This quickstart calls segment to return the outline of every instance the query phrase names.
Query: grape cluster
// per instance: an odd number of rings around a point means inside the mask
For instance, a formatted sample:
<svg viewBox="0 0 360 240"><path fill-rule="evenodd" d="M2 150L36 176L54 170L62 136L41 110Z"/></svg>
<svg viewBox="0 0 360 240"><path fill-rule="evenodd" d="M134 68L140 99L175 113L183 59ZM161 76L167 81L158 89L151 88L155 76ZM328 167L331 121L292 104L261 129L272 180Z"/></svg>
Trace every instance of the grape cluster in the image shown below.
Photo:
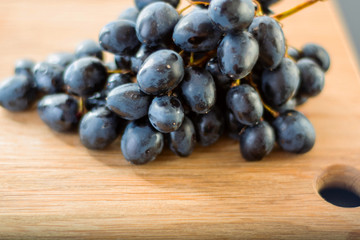
<svg viewBox="0 0 360 240"><path fill-rule="evenodd" d="M269 6L278 1L270 0L211 0L199 2L189 2L189 6L182 10L176 9L180 0L135 0L135 7L125 10L119 17L102 28L99 35L99 43L89 40L82 42L73 53L52 53L45 61L37 63L26 59L18 61L15 66L15 75L0 84L0 105L11 111L22 111L30 107L35 100L40 99L37 106L39 116L52 130L63 132L78 129L82 144L89 149L103 149L110 145L122 131L121 150L126 160L134 164L144 164L154 160L162 151L165 144L172 152L182 157L189 156L197 143L203 146L211 146L225 133L239 142L242 155L248 161L260 160L271 152L276 142L283 150L293 153L305 153L312 149L315 142L315 131L309 120L294 108L322 92L324 85L324 74L330 67L330 58L325 49L316 44L308 43L300 49L288 46L281 27L276 16L270 16ZM104 64L103 51L114 54L114 60ZM183 11L191 6L192 10L184 16Z"/></svg>

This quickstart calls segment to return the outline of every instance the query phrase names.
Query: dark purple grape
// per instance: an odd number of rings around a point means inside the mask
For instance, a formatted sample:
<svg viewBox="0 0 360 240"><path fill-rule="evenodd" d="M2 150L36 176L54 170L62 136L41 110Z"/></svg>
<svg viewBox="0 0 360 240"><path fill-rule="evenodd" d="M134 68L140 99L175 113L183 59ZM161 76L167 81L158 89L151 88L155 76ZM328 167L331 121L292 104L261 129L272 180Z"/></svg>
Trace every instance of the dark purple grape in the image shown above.
<svg viewBox="0 0 360 240"><path fill-rule="evenodd" d="M328 53L322 46L312 43L308 43L303 47L301 52L302 54L301 56L305 58L310 58L314 60L320 66L324 72L327 72L330 66L330 57Z"/></svg>
<svg viewBox="0 0 360 240"><path fill-rule="evenodd" d="M139 85L141 90L146 93L152 95L158 95L163 94L174 89L182 80L184 75L184 65L183 60L179 54L171 50L159 50L148 57L142 66L137 75L137 81Z"/></svg>
<svg viewBox="0 0 360 240"><path fill-rule="evenodd" d="M288 152L295 153L305 153L309 151L313 148L315 141L315 131L310 121L301 113L294 110L290 110L280 114L280 116L276 118L273 124L276 134L276 138L278 143L282 149Z"/></svg>
<svg viewBox="0 0 360 240"><path fill-rule="evenodd" d="M226 90L229 89L234 80L226 75L223 74L220 69L218 64L218 60L217 58L213 58L211 59L210 59L206 66L206 70L209 71L213 78L217 87L218 88Z"/></svg>
<svg viewBox="0 0 360 240"><path fill-rule="evenodd" d="M219 108L216 107L206 114L197 114L194 118L193 120L195 127L197 135L197 139L199 143L203 146L209 146L217 142L223 133L225 128L223 127L225 126L224 117L222 113Z"/></svg>
<svg viewBox="0 0 360 240"><path fill-rule="evenodd" d="M255 7L252 0L211 0L208 10L209 12L209 16L213 23L220 29L225 32L238 32L245 29L250 25L253 20L255 13Z"/></svg>
<svg viewBox="0 0 360 240"><path fill-rule="evenodd" d="M37 64L36 64L34 68L34 76L37 88L42 92L44 93L51 94L56 93L63 92L65 88L63 74L64 76L64 69L61 65L53 64L46 62L42 62Z"/></svg>
<svg viewBox="0 0 360 240"><path fill-rule="evenodd" d="M165 133L169 133L177 130L181 125L183 121L184 117L184 110L181 103L178 98L173 96L169 96L165 95L166 96L155 97L152 101L149 108L148 115L150 122L154 128L160 132Z"/></svg>
<svg viewBox="0 0 360 240"><path fill-rule="evenodd" d="M131 21L125 20L118 20L109 23L102 28L99 35L99 42L101 47L106 51L119 55L129 55L134 53L140 45L140 43L137 38L135 28L135 23Z"/></svg>
<svg viewBox="0 0 360 240"><path fill-rule="evenodd" d="M239 79L243 78L249 74L253 68L259 56L259 47L257 42L254 38L250 33L244 31L236 35L228 34L222 41L219 46L217 51L218 57L219 66L223 74L225 74L234 79Z"/></svg>
<svg viewBox="0 0 360 240"><path fill-rule="evenodd" d="M78 121L77 112L78 114L78 103L76 99L69 95L62 93L57 93L59 94L48 95L42 98L39 102L37 107L38 113L42 121L52 129L59 132L63 132L73 130L76 125L77 125Z"/></svg>
<svg viewBox="0 0 360 240"><path fill-rule="evenodd" d="M99 59L92 57L85 57L75 61L66 69L64 77L65 84L66 84L70 93L81 96L90 96L96 92L100 91L106 83L107 77L108 76L106 67L103 64Z"/></svg>
<svg viewBox="0 0 360 240"><path fill-rule="evenodd" d="M201 52L210 51L216 48L223 34L218 30L214 26L209 18L207 10L194 10L185 16L181 18L175 27L172 38L176 45L182 49L189 52Z"/></svg>
<svg viewBox="0 0 360 240"><path fill-rule="evenodd" d="M120 128L121 121L118 118L114 113L104 107L100 107L84 115L80 123L79 128L79 133L81 142L86 148L98 150L104 149L108 146L118 137Z"/></svg>
<svg viewBox="0 0 360 240"><path fill-rule="evenodd" d="M75 55L77 59L85 57L95 57L101 60L103 60L103 54L102 49L101 49L99 44L93 40L89 39L81 42L77 47L75 51Z"/></svg>
<svg viewBox="0 0 360 240"><path fill-rule="evenodd" d="M164 2L155 2L145 7L140 13L137 20L136 25L136 32L139 40L144 44L152 46L156 46L157 45L165 40L169 39L172 33L175 26L179 19L179 15L175 8L169 4Z"/></svg>
<svg viewBox="0 0 360 240"><path fill-rule="evenodd" d="M76 60L76 58L74 54L73 53L63 52L57 52L59 53L54 53L48 56L46 60L46 62L53 64L59 65L65 68L71 64L72 62Z"/></svg>
<svg viewBox="0 0 360 240"><path fill-rule="evenodd" d="M128 123L121 140L121 149L122 153L126 160L133 164L138 165L145 164L154 160L162 151L164 143L163 135L152 128L150 123L147 120L141 119Z"/></svg>
<svg viewBox="0 0 360 240"><path fill-rule="evenodd" d="M125 10L119 15L118 20L123 20L134 21L132 22L136 23L137 18L139 14L139 10L135 7L130 7Z"/></svg>
<svg viewBox="0 0 360 240"><path fill-rule="evenodd" d="M182 96L186 102L193 112L197 113L202 114L209 112L214 105L216 101L216 87L213 78L209 72L203 69L196 67L189 67L185 69L185 74L184 79L180 87L181 88Z"/></svg>
<svg viewBox="0 0 360 240"><path fill-rule="evenodd" d="M285 38L281 27L278 22L274 19L270 17L266 16L261 16L259 17L255 17L249 28L249 32L255 37L259 44L259 52L260 50L259 59L259 63L264 67L271 70L276 68L281 62L285 54Z"/></svg>
<svg viewBox="0 0 360 240"><path fill-rule="evenodd" d="M262 93L264 98L269 105L273 106L280 106L287 102L291 98L293 97L295 93L299 86L300 80L300 75L299 70L295 62L289 58L283 58L282 62L277 68L272 71L268 70L265 70L262 75L261 86Z"/></svg>
<svg viewBox="0 0 360 240"><path fill-rule="evenodd" d="M322 90L324 86L325 80L325 76L323 71L318 64L313 61L312 59L306 58L301 58L297 63L297 67L299 68L300 72L300 86L298 91L298 95L309 97L313 97L319 94Z"/></svg>
<svg viewBox="0 0 360 240"><path fill-rule="evenodd" d="M258 93L254 88L247 84L243 84L232 88L228 91L226 98L227 106L233 113L238 122L242 124L251 126L257 124L260 120L263 114L263 106L260 97Z"/></svg>
<svg viewBox="0 0 360 240"><path fill-rule="evenodd" d="M160 2L158 1L165 2L171 5L175 8L177 8L178 4L179 4L180 0L135 0L135 4L138 9L141 10L146 7L146 6L155 2Z"/></svg>
<svg viewBox="0 0 360 240"><path fill-rule="evenodd" d="M168 138L169 146L170 150L176 154L177 155L182 157L186 157L190 155L193 151L195 147L196 143L196 133L195 128L191 120L187 117L185 117L183 122L180 128L175 131L168 134Z"/></svg>
<svg viewBox="0 0 360 240"><path fill-rule="evenodd" d="M245 128L245 130L241 133L240 138L240 150L243 157L248 161L257 161L261 160L272 151L275 143L275 134L273 128L265 121L260 121L257 125L250 127Z"/></svg>
<svg viewBox="0 0 360 240"><path fill-rule="evenodd" d="M23 111L29 108L35 100L37 91L34 83L33 79L27 76L23 75L16 75L6 79L0 83L0 106L1 106L10 111L15 112Z"/></svg>
<svg viewBox="0 0 360 240"><path fill-rule="evenodd" d="M148 112L148 108L150 104L151 100L150 96L147 95L141 92L138 85L135 83L127 83L129 84L124 84L117 87L110 91L107 98L107 107L121 117L127 120L135 120L146 116Z"/></svg>

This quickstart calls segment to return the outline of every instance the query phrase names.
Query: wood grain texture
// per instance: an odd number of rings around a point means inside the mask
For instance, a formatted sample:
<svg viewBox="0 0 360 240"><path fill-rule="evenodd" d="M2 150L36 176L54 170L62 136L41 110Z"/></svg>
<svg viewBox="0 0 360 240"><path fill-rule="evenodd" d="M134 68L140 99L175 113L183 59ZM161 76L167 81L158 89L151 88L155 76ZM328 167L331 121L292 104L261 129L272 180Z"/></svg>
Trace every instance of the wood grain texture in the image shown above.
<svg viewBox="0 0 360 240"><path fill-rule="evenodd" d="M349 209L336 207L324 201L316 192L316 178L329 166L340 163L360 169L360 109L359 105L360 83L353 56L340 22L331 3L324 2L283 21L284 29L289 44L298 47L310 41L321 43L330 52L332 59L331 70L327 73L325 91L300 109L313 123L317 133L316 146L309 154L295 155L284 153L277 149L264 161L252 163L242 160L237 142L224 138L212 147L204 148L198 147L190 158L179 158L167 150L154 162L145 166L131 166L121 156L118 139L107 151L90 151L81 146L78 135L54 133L43 124L33 109L25 113L13 114L0 109L0 239L231 239L360 239L360 208ZM0 53L0 78L12 75L14 60L24 57L30 57L38 61L43 60L50 53L61 50L72 51L78 42L86 38L96 39L101 27L116 17L132 1L106 0L63 0L59 1L31 0L0 1ZM277 12L289 8L295 1L285 0L275 8Z"/></svg>

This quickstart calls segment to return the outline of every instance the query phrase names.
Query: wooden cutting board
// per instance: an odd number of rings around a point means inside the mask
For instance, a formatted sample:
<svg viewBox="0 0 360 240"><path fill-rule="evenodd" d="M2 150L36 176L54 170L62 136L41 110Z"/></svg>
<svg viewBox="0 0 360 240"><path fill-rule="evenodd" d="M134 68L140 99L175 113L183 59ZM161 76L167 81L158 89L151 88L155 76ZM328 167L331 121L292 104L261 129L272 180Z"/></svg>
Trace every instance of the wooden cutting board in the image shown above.
<svg viewBox="0 0 360 240"><path fill-rule="evenodd" d="M41 122L35 110L16 114L0 110L0 239L226 239L360 239L360 208L339 208L323 200L317 192L318 188L335 181L344 186L351 187L360 194L360 176L356 169L360 169L360 82L352 51L335 7L329 2L323 2L283 21L284 29L289 44L298 47L310 41L322 44L331 53L332 65L326 79L326 85L323 93L299 109L312 121L317 133L317 140L314 149L305 155L294 155L282 152L278 148L267 158L260 162L245 162L241 156L237 142L225 138L209 148L198 147L189 158L179 158L167 150L154 162L145 166L132 166L122 158L118 139L109 150L97 152L85 149L81 144L77 135L54 133ZM14 60L24 57L30 57L38 61L44 60L47 54L61 50L72 51L78 42L87 38L95 39L102 26L116 18L119 13L130 5L132 1L106 0L66 0L56 1L34 0L0 1L0 78L12 75ZM274 9L278 12L287 9L296 1L285 0ZM341 163L349 167L338 166L327 168Z"/></svg>

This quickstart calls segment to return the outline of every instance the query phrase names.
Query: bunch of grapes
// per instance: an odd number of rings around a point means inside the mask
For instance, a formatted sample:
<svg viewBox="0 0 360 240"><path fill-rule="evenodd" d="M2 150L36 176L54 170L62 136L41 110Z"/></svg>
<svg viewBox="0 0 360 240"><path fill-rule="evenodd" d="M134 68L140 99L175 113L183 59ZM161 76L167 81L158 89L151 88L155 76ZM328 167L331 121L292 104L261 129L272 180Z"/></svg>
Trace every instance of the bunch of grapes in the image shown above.
<svg viewBox="0 0 360 240"><path fill-rule="evenodd" d="M176 155L186 157L192 153L196 144L207 146L214 144L224 133L239 141L241 154L248 161L260 160L271 152L276 142L283 150L293 153L305 153L311 150L315 142L315 131L309 120L294 108L322 92L324 85L324 74L330 67L330 58L325 49L316 44L309 43L298 49L288 46L279 21L318 0L310 0L278 15L271 15L270 5L278 1L270 0L212 0L197 2L191 0L186 8L176 10L180 0L135 0L135 7L125 10L119 17L102 28L99 35L99 43L89 40L82 42L73 53L54 53L44 61L36 64L30 60L19 60L15 66L15 75L0 84L0 105L11 111L27 110L38 98L37 110L40 117L52 130L63 132L78 129L82 144L89 149L105 149L122 133L121 150L126 160L134 164L144 164L154 160L166 144ZM114 61L104 64L103 59L103 50L114 54ZM183 14L186 9L192 9L188 14Z"/></svg>

